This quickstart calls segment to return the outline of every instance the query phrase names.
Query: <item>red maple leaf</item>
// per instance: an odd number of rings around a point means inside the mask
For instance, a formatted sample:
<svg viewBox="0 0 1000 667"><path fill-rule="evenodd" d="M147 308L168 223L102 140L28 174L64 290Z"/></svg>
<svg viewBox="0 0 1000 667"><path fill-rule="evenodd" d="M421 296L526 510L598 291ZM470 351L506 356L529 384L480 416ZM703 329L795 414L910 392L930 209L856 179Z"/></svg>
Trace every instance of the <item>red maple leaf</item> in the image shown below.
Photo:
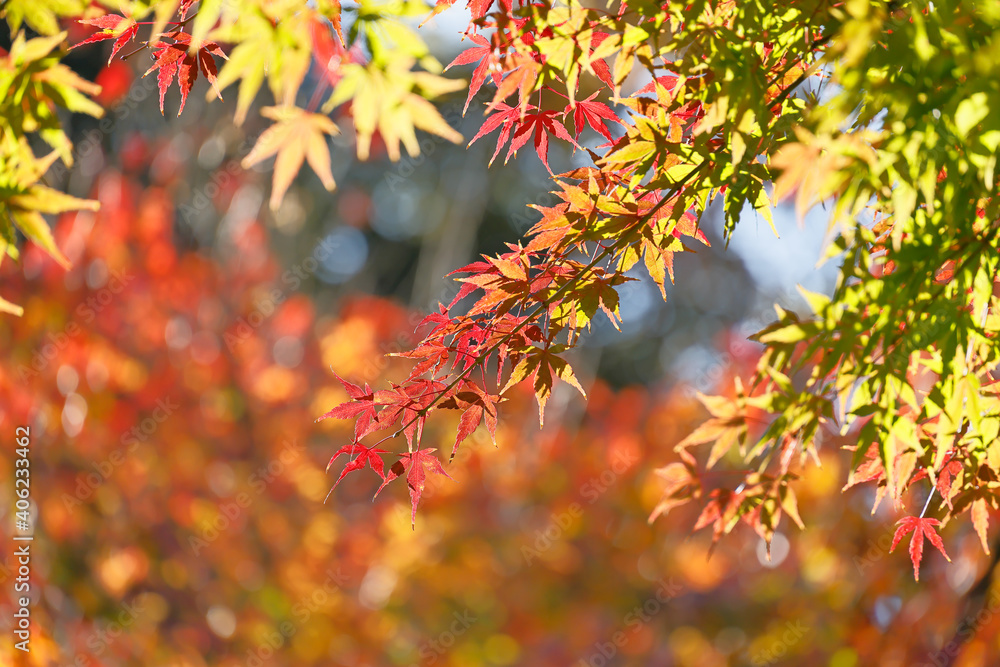
<svg viewBox="0 0 1000 667"><path fill-rule="evenodd" d="M510 143L505 159L505 163L533 137L536 152L551 174L547 159L549 135L553 135L570 143L576 148L580 147L561 122L556 119L557 112L553 110L542 111L530 104L526 105L524 115L520 109L500 102L496 107L496 112L488 117L469 145L502 125L496 149L489 163L494 161L503 145L510 139Z"/></svg>
<svg viewBox="0 0 1000 667"><path fill-rule="evenodd" d="M721 487L712 491L710 495L711 500L705 505L692 530L696 531L709 525L713 525L713 537L709 552L711 554L720 538L726 533L726 527L730 522L739 507L742 495Z"/></svg>
<svg viewBox="0 0 1000 667"><path fill-rule="evenodd" d="M954 479L962 470L963 466L961 462L953 459L946 462L938 473L936 488L942 500L951 508L953 495L952 490Z"/></svg>
<svg viewBox="0 0 1000 667"><path fill-rule="evenodd" d="M598 59L591 62L591 67L595 75L606 85L613 90L615 87L613 77L609 66L604 59ZM609 33L594 31L591 45L591 54L609 35Z"/></svg>
<svg viewBox="0 0 1000 667"><path fill-rule="evenodd" d="M432 338L428 336L424 342L412 350L398 353L393 353L387 356L395 356L417 360L414 364L409 375L410 380L416 380L427 372L435 373L446 364L449 358L449 348L443 344L441 340Z"/></svg>
<svg viewBox="0 0 1000 667"><path fill-rule="evenodd" d="M181 102L178 112L178 117L183 110L187 97L200 70L214 88L217 76L217 68L212 54L227 58L217 43L207 41L203 42L194 54L189 53L191 36L178 30L166 33L162 36L175 40L171 43L157 41L154 45L154 64L144 73L144 77L158 69L158 84L161 115L164 111L164 99L166 91L176 76L181 95ZM221 100L221 94L216 88L216 93Z"/></svg>
<svg viewBox="0 0 1000 667"><path fill-rule="evenodd" d="M377 455L388 451L373 447L365 447L357 442L343 447L336 452L330 460L327 467L327 473L337 457L344 454L351 456L358 455L357 457L349 461L330 491L331 494L341 480L349 473L364 468L366 462L384 481L385 477L383 459Z"/></svg>
<svg viewBox="0 0 1000 667"><path fill-rule="evenodd" d="M443 304L439 304L439 310L426 316L415 328L418 329L428 326L433 325L433 327L427 335L427 339L435 335L434 334L447 327L452 321L448 314L448 309Z"/></svg>
<svg viewBox="0 0 1000 667"><path fill-rule="evenodd" d="M486 38L474 33L468 33L468 37L477 45L465 50L454 59L445 69L446 70L456 65L463 65L478 62L470 81L467 99L463 111L463 115L467 110L469 105L484 83L488 73L492 77L494 84L499 84L502 78L499 69L499 61L496 55L496 48Z"/></svg>
<svg viewBox="0 0 1000 667"><path fill-rule="evenodd" d="M469 143L469 147L480 138L491 133L502 125L501 132L497 142L496 149L490 160L489 165L493 163L503 146L509 139L511 131L520 119L520 110L502 103L497 106L496 111L486 118L478 132ZM528 105L526 109L531 110L536 108L532 105Z"/></svg>
<svg viewBox="0 0 1000 667"><path fill-rule="evenodd" d="M568 132L562 123L556 119L557 112L553 110L525 114L523 120L511 140L505 161L521 147L533 136L536 152L546 168L551 173L547 160L549 134L551 134L570 143L578 149L582 149Z"/></svg>
<svg viewBox="0 0 1000 667"><path fill-rule="evenodd" d="M78 23L97 27L101 29L86 39L72 46L71 49L87 44L113 39L115 40L108 63L112 61L115 56L126 43L134 38L138 31L138 23L132 18L113 14L109 14L93 19L80 19Z"/></svg>
<svg viewBox="0 0 1000 667"><path fill-rule="evenodd" d="M945 551L943 543L935 528L941 523L936 519L908 516L896 523L898 527L893 539L890 553L894 550L902 538L909 533L913 533L910 544L909 551L914 570L915 580L919 580L919 568L923 553L923 542L925 538L942 553L950 563L950 558Z"/></svg>
<svg viewBox="0 0 1000 667"><path fill-rule="evenodd" d="M316 421L328 418L343 419L357 419L355 426L355 441L359 440L377 429L378 425L375 405L374 394L367 383L363 389L357 385L347 381L335 374L344 387L351 401L338 405L320 417Z"/></svg>
<svg viewBox="0 0 1000 667"><path fill-rule="evenodd" d="M449 460L453 460L461 443L472 434L484 419L492 440L496 444L497 410L496 403L500 400L499 396L491 395L486 391L473 382L465 382L465 390L442 402L439 407L446 408L459 409L464 411L460 419L455 442Z"/></svg>
<svg viewBox="0 0 1000 667"><path fill-rule="evenodd" d="M430 454L437 449L429 448L401 455L400 460L393 464L383 483L376 492L375 497L384 489L387 484L406 472L406 476L411 500L411 524L415 525L415 514L424 489L426 484L426 473L425 466L429 467L430 471L453 480L443 468L438 458Z"/></svg>
<svg viewBox="0 0 1000 667"><path fill-rule="evenodd" d="M195 4L196 0L181 0L179 10L179 16L182 21L186 19L187 12L191 10L189 9Z"/></svg>
<svg viewBox="0 0 1000 667"><path fill-rule="evenodd" d="M481 19L484 18L493 4L494 0L469 0L468 7L472 15L473 20Z"/></svg>
<svg viewBox="0 0 1000 667"><path fill-rule="evenodd" d="M614 139L604 122L606 120L621 124L620 119L611 108L601 102L592 101L598 93L596 92L585 100L577 101L575 109L568 105L563 112L564 116L573 111L575 138L578 139L584 127L585 123L609 140Z"/></svg>

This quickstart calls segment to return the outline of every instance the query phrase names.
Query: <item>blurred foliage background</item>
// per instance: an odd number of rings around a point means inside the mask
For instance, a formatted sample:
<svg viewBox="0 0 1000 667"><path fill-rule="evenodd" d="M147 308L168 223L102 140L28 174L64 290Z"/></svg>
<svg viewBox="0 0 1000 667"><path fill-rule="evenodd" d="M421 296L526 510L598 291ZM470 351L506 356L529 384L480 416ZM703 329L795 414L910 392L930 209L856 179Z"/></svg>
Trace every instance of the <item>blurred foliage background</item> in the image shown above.
<svg viewBox="0 0 1000 667"><path fill-rule="evenodd" d="M377 384L405 377L405 368L384 355L414 344L413 328L424 312L454 294L446 272L518 238L536 219L527 204L547 204L545 169L531 153L488 169L488 141L468 149L425 136L421 158L358 163L351 145L332 144L337 191L328 195L311 173L302 175L274 215L266 209L268 171L239 168L260 127L232 128L232 106L191 98L183 118L161 117L145 63L105 65L99 46L72 53L66 62L101 84L110 122L71 118L78 164L50 174L51 185L102 201L101 212L65 214L54 221L55 237L74 267L66 273L32 246L1 270L5 289L27 314L0 321L0 433L31 426L34 540L32 665L346 666L639 665L854 665L997 664L1000 619L979 612L977 583L992 565L969 528L949 537L950 566L932 553L923 581L914 584L905 554L887 554L896 514L886 506L871 517L872 494L851 490L842 502L835 441L800 486L800 507L808 531L775 536L771 561L749 529L722 543L708 559L708 535L689 533L697 516L684 509L648 526L661 487L652 470L674 460L673 446L705 417L693 393L712 390L751 368L757 349L745 337L771 320L773 302L796 308L795 283L828 288L830 274L813 270L820 234L779 214L780 246L762 229L744 224L726 252L718 228L706 230L713 247L678 259L684 279L663 304L649 281L632 282L622 305L626 331L598 324L575 364L591 400L557 392L546 427L539 431L530 395L503 406L496 450L480 430L447 469L455 479L430 479L414 532L402 488L371 503L376 477L352 476L323 504L340 465L324 473L329 455L350 438L351 424L313 420L346 397L330 369L355 382ZM7 546L0 571L3 661L14 662L10 628L15 557ZM3 543L12 545L13 438L5 436L0 475ZM444 116L469 139L479 124L478 110L463 118L460 97L445 102ZM427 435L449 449L455 425L438 420ZM552 155L555 171L574 164L572 154ZM460 45L439 42L443 60Z"/></svg>

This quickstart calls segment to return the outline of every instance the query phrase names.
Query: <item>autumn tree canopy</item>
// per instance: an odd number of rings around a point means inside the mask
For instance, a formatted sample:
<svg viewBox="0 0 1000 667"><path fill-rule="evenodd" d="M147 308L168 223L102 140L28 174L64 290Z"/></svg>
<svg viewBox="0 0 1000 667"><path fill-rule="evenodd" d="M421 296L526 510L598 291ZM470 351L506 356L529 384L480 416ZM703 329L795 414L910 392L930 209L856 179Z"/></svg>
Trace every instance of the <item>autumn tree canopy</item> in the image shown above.
<svg viewBox="0 0 1000 667"><path fill-rule="evenodd" d="M369 467L387 484L406 477L414 517L429 475L447 475L437 452L421 443L424 424L439 409L461 414L451 457L482 422L492 434L514 387L528 383L537 398L540 423L557 379L583 391L568 360L581 334L600 316L620 326L619 291L640 264L666 296L666 282L675 280L674 257L709 242L699 226L708 209L722 209L727 235L749 219L771 220L773 206L792 195L799 214L821 203L830 210L826 259L841 268L833 296L805 293L814 313L807 317L778 309L776 321L753 337L762 347L757 369L725 395L702 398L710 418L678 445L679 460L663 466L664 496L651 519L689 501L704 505L695 528L711 526L716 540L744 521L768 542L784 515L801 526L794 481L824 442L846 449L851 464L846 486L869 482L900 511L895 544L908 536L916 577L925 541L946 553L939 529L968 510L987 551L989 514L1000 472L1000 399L992 372L998 359L996 154L1000 139L1000 84L995 70L1000 44L1000 2L731 1L675 3L469 2L468 48L446 68L432 56L418 28L452 3L280 0L181 0L89 3L66 0L8 0L2 11L17 37L0 62L0 227L7 256L19 259L15 229L65 264L43 215L98 206L46 187L45 174L57 160L70 165L75 152L61 125L67 111L101 117L97 87L59 63L64 50L108 41L112 58L148 57L164 113L181 112L190 93L237 96L235 123L242 124L257 98L268 101L259 113L272 122L243 162L248 166L274 156L271 206L276 208L304 162L333 190L327 136L350 131L363 160L377 138L392 159L421 151L421 130L458 143L463 138L441 117L433 100L467 89L466 110L486 117L474 141L493 141L506 160L530 143L547 169L550 142L563 142L586 158L587 165L551 177L554 206L538 206L536 224L503 253L455 269L459 295L422 321L422 341L400 355L412 361L411 375L401 384L373 388L342 380L350 400L321 417L355 420L353 443L338 443L331 464L347 460L339 476ZM96 29L91 36L71 44L59 27L65 17ZM715 467L738 472L723 478L705 472ZM3 310L19 316L22 307L0 300Z"/></svg>

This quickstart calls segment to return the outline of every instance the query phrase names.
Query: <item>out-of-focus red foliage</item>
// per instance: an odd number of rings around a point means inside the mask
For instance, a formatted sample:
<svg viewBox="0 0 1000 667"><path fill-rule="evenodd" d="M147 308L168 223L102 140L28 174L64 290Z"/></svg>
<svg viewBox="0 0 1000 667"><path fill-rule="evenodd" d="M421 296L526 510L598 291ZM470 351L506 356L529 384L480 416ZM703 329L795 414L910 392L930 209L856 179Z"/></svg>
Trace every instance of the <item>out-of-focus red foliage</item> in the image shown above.
<svg viewBox="0 0 1000 667"><path fill-rule="evenodd" d="M600 382L588 388L589 403L579 415L569 393L554 393L542 432L527 390L502 405L496 449L481 426L445 469L457 482L428 474L414 531L406 488L393 484L376 505L369 501L380 480L368 471L347 477L326 506L322 501L341 469L323 472L331 452L353 440L351 422L312 418L349 398L328 368L357 384L402 380L410 367L384 355L414 344L413 326L422 316L385 300L363 296L342 303L334 315L318 317L311 301L283 281L263 227L251 219L225 240L217 258L174 249L172 204L165 182L146 187L111 171L96 182L102 211L63 216L56 237L75 267L68 274L29 246L22 265L3 265L4 288L26 307L23 319L5 319L0 332L0 433L13 435L16 425L31 425L32 494L37 506L33 569L32 665L348 666L639 665L931 665L968 612L957 602L987 565L973 532L948 544L954 565L928 560L918 588L897 557L888 555L896 518L889 510L868 518L869 499L858 493L840 501L841 457L824 455L824 468L811 467L799 490L801 514L812 530L776 537L768 564L760 540L748 530L725 542L707 560L707 536L688 537L695 509L683 507L650 527L646 520L662 489L651 467L673 459L673 448L704 416L698 403L684 392L612 391ZM961 665L994 665L1000 620L991 615L972 619ZM428 424L424 442L450 451L458 414ZM4 548L0 626L11 622L12 549ZM12 499L13 454L0 455L0 490Z"/></svg>
<svg viewBox="0 0 1000 667"><path fill-rule="evenodd" d="M109 108L113 107L118 103L128 94L134 77L131 67L119 60L114 60L98 73L95 83L101 86L101 91L95 98L102 107Z"/></svg>

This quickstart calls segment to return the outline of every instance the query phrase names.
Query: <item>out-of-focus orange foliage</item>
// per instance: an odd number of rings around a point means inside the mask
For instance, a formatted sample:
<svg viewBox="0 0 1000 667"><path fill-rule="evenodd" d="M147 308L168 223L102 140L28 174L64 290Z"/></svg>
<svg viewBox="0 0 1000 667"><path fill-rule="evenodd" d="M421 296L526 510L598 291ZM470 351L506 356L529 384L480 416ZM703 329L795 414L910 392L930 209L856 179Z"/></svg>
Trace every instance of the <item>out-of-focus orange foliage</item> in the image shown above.
<svg viewBox="0 0 1000 667"><path fill-rule="evenodd" d="M0 462L3 513L12 505L14 427L31 425L31 490L38 509L33 552L31 665L347 666L660 665L911 665L934 662L968 612L957 602L987 566L974 533L954 537L951 566L929 559L919 588L889 548L896 517L889 510L868 518L869 500L859 492L840 502L841 458L824 454L824 468L811 468L799 488L801 514L812 530L775 537L769 564L761 542L748 530L723 543L708 561L706 536L687 537L697 510L684 506L650 527L646 520L662 489L651 468L674 459L673 448L704 416L700 405L683 391L611 390L598 381L583 413L569 392L554 394L545 430L539 431L530 392L503 403L495 450L482 426L446 469L456 481L429 475L415 531L405 488L394 484L376 504L369 502L379 480L369 471L346 478L328 504L322 502L341 467L323 473L331 452L351 441L352 423L312 418L348 398L328 367L355 383L399 381L409 368L384 356L412 344L413 325L421 316L376 297L353 298L321 318L308 298L282 282L263 227L253 219L234 225L216 258L174 250L171 199L165 185L143 186L111 171L96 184L102 212L66 215L57 222L57 238L75 267L67 273L29 247L22 265L4 265L4 287L27 307L23 319L5 318L0 335L0 427L5 449ZM996 664L1000 620L991 613L969 621L962 666ZM10 516L4 516L0 609L5 661L9 659L13 564ZM448 452L454 439L457 415L428 424L425 442Z"/></svg>

